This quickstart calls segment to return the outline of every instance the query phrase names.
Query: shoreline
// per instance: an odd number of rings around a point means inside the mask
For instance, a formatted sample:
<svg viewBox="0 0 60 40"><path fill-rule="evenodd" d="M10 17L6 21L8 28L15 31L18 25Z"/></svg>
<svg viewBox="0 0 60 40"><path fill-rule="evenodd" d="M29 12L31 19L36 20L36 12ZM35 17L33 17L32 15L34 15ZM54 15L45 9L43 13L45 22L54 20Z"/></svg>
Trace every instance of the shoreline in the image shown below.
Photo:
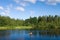
<svg viewBox="0 0 60 40"><path fill-rule="evenodd" d="M23 26L19 27L21 26L13 27L7 26L9 27L0 27L0 30L11 30L20 29L18 30L23 29L31 29L32 27L27 26Z"/></svg>

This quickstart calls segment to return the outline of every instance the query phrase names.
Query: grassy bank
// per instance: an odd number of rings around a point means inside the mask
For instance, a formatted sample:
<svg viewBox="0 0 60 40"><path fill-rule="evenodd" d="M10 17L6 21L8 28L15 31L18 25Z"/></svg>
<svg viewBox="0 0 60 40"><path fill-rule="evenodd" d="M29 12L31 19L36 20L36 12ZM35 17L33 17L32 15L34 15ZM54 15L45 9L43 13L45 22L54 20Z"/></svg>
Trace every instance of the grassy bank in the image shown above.
<svg viewBox="0 0 60 40"><path fill-rule="evenodd" d="M17 26L11 27L13 26L9 27L11 26L7 26L5 27L0 27L0 30L8 30L19 29L31 29L33 27L29 26Z"/></svg>

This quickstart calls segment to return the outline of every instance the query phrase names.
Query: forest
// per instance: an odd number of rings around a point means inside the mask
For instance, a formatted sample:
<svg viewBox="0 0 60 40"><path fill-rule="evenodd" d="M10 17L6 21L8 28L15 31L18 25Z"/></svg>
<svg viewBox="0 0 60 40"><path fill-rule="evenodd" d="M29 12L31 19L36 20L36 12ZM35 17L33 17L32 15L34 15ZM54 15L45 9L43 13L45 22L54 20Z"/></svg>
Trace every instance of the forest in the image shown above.
<svg viewBox="0 0 60 40"><path fill-rule="evenodd" d="M29 27L27 26L33 27L30 29L36 29L45 30L56 29L60 29L60 16L56 15L54 16L48 15L50 16L43 16L35 17L31 17L27 19L23 20L21 19L17 19L11 18L8 16L1 16L0 14L0 27L12 27L10 26L14 27L17 26L15 27L19 26L20 28L20 26L25 27L23 26Z"/></svg>

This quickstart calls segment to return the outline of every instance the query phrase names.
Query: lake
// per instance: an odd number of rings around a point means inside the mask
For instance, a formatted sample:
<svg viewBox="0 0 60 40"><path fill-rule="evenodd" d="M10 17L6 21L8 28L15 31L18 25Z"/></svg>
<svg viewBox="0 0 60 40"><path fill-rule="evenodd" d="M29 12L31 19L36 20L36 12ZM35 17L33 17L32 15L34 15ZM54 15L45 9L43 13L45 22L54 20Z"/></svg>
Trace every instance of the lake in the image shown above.
<svg viewBox="0 0 60 40"><path fill-rule="evenodd" d="M49 33L51 34L47 34L47 31L34 30L1 30L0 33L0 40L60 40L60 35L53 34ZM29 33L32 32L32 34Z"/></svg>

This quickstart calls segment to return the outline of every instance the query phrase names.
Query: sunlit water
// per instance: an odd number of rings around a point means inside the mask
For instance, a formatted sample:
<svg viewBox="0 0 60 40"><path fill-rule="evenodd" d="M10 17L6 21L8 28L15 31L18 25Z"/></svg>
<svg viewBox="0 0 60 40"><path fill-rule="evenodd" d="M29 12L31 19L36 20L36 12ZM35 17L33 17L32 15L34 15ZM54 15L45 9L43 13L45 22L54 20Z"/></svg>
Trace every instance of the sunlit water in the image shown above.
<svg viewBox="0 0 60 40"><path fill-rule="evenodd" d="M41 34L41 31L37 30L7 30L3 31L0 31L0 40L60 40L60 36L59 35L57 36L58 35L53 35ZM31 32L32 32L32 34L28 34Z"/></svg>

